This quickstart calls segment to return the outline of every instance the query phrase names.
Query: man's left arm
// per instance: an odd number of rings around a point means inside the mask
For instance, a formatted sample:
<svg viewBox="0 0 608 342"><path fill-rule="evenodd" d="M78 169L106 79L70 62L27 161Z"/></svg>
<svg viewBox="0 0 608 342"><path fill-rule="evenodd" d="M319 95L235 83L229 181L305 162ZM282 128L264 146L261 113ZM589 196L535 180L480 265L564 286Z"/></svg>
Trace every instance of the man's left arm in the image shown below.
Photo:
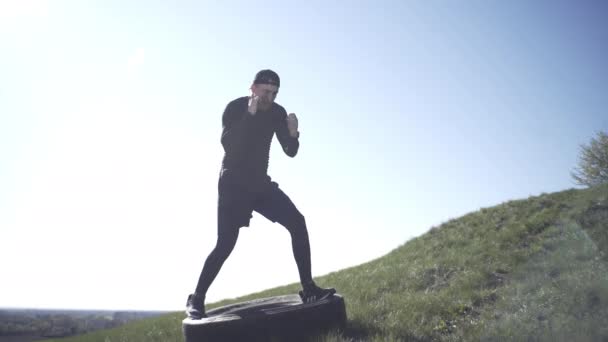
<svg viewBox="0 0 608 342"><path fill-rule="evenodd" d="M288 115L284 110L280 119L276 129L276 134L279 141L282 147L284 152L291 157L295 157L299 149L299 137L298 124L297 117L292 112Z"/></svg>

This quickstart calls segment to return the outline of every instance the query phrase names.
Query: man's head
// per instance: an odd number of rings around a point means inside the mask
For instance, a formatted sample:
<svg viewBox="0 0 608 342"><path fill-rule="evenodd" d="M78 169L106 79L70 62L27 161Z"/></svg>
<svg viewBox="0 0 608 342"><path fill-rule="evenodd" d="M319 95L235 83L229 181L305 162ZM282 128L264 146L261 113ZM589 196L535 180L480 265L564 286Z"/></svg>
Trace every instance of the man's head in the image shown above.
<svg viewBox="0 0 608 342"><path fill-rule="evenodd" d="M280 85L280 79L277 73L269 69L265 69L258 72L255 77L251 89L253 96L258 96L258 108L262 110L267 110L271 108L272 104L276 98Z"/></svg>

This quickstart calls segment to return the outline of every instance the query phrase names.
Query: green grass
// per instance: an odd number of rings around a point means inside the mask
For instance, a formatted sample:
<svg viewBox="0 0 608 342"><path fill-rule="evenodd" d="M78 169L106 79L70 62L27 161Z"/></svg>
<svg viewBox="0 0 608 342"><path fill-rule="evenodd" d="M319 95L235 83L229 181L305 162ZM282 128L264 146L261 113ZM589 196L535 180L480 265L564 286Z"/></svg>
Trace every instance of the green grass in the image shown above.
<svg viewBox="0 0 608 342"><path fill-rule="evenodd" d="M423 235L411 240L382 257L358 266L325 275L315 280L321 285L336 287L345 298L348 318L347 329L343 332L333 332L317 337L315 341L500 341L504 340L529 341L587 341L608 340L608 184L589 189L565 191L506 202L490 208L486 208L446 222ZM182 341L181 324L184 314L179 312L128 324L115 329L102 331L61 341ZM211 308L249 299L296 293L299 284L292 284L249 295L208 305Z"/></svg>

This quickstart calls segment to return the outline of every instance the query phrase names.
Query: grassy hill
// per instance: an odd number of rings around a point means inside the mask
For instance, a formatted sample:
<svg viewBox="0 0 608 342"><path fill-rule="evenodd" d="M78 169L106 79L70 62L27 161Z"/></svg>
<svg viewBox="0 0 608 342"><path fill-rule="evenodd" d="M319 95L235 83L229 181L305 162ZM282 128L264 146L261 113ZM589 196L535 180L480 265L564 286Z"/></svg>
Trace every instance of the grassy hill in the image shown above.
<svg viewBox="0 0 608 342"><path fill-rule="evenodd" d="M345 298L349 320L347 330L342 334L332 333L319 337L318 341L463 341L525 340L540 341L608 341L608 184L586 190L570 190L510 201L448 221L417 238L411 240L382 257L358 266L332 273L316 279L319 284L336 287ZM122 327L60 341L182 341L181 324L184 314L180 312L128 324ZM248 299L294 293L299 289L297 283L214 304L210 308Z"/></svg>

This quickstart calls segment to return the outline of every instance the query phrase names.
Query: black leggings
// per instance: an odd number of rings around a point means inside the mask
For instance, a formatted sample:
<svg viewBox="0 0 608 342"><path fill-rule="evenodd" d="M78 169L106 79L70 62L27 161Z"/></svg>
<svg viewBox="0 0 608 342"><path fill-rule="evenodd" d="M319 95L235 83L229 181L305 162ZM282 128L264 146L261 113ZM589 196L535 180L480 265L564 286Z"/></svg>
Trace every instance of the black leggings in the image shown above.
<svg viewBox="0 0 608 342"><path fill-rule="evenodd" d="M221 193L218 205L218 233L216 245L206 260L197 284L196 293L204 298L210 286L214 280L236 244L241 226L248 225L248 220L235 220L234 217L243 217L242 212L249 216L252 209L274 222L278 222L288 230L291 236L293 254L298 268L301 283L306 284L312 282L311 267L311 259L309 239L305 219L288 197L273 182L273 187L262 196L252 199L250 207L239 205L240 213L236 212L232 202L223 200ZM234 196L242 204L243 194L241 193Z"/></svg>

